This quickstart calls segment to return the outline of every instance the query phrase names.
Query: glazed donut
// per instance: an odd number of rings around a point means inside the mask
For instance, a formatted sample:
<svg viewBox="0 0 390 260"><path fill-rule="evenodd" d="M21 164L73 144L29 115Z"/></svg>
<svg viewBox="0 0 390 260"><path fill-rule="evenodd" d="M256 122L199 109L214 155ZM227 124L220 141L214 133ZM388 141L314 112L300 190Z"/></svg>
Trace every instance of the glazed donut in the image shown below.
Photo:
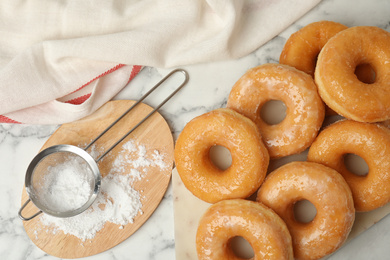
<svg viewBox="0 0 390 260"><path fill-rule="evenodd" d="M353 195L356 211L369 211L375 209L384 205L390 201L390 130L387 128L378 124L373 124L357 122L350 120L343 120L332 124L323 130L309 149L308 158L309 161L320 163L332 168L341 173L351 189ZM369 171L367 175L363 176L359 176L350 172L346 167L344 163L344 156L347 154L354 154L363 158L369 167Z"/></svg>
<svg viewBox="0 0 390 260"><path fill-rule="evenodd" d="M291 237L286 225L278 215L270 209L262 204L253 201L238 199L222 201L212 205L203 216L199 223L196 236L196 247L199 260L242 259L236 256L229 245L232 238L240 236L247 240L250 244L254 252L254 260L267 259L273 259L277 260L288 259L294 259L293 254Z"/></svg>
<svg viewBox="0 0 390 260"><path fill-rule="evenodd" d="M314 140L319 130L324 119L324 105L317 92L317 88L312 78L305 73L287 65L273 64L265 64L251 69L236 82L231 91L228 98L227 107L233 109L249 118L256 123L260 131L271 158L277 158L301 152L305 150ZM286 116L283 121L275 125L268 125L261 117L260 112L264 104L271 100L281 100L286 106Z"/></svg>
<svg viewBox="0 0 390 260"><path fill-rule="evenodd" d="M286 42L280 55L279 62L296 68L309 74L313 77L316 65L318 55L323 47L327 42L328 40L339 32L348 28L347 26L333 21L319 21L307 25L291 35Z"/></svg>
<svg viewBox="0 0 390 260"><path fill-rule="evenodd" d="M282 166L269 174L257 193L257 201L261 202L275 211L285 222L289 230L293 240L293 248L295 259L318 259L327 255L338 249L345 241L352 227L355 217L355 211L351 191L346 182L340 174L334 170L330 168L320 164L309 162L292 162ZM312 221L307 223L303 223L296 220L294 216L294 204L302 200L308 200L314 205L317 211L316 215Z"/></svg>
<svg viewBox="0 0 390 260"><path fill-rule="evenodd" d="M286 42L280 56L279 62L296 68L310 74L314 79L314 73L318 56L323 47L327 42L328 40L339 32L348 28L347 26L333 21L319 21L307 25L291 35ZM361 64L356 67L355 74L360 81L367 83L372 83L375 79L375 73L368 64ZM326 106L325 114L328 116L338 114Z"/></svg>
<svg viewBox="0 0 390 260"><path fill-rule="evenodd" d="M358 26L346 29L340 32L329 40L325 45L319 54L315 74L315 81L318 87L319 93L324 101L328 106L339 114L350 119L363 122L378 122L390 119L390 33L377 27L363 26ZM357 78L355 74L355 69L360 64L369 64L375 72L375 81L371 84L364 83Z"/></svg>
<svg viewBox="0 0 390 260"><path fill-rule="evenodd" d="M253 194L259 187L264 180L269 162L269 157L268 152L262 141L260 133L254 123L249 119L230 109L222 108L207 113L195 118L188 123L178 137L174 153L176 168L186 188L196 196L206 202L213 203L224 199L245 198ZM215 166L210 159L209 154L210 148L216 145L224 146L230 151L232 159L232 164L226 170L222 170Z"/></svg>
<svg viewBox="0 0 390 260"><path fill-rule="evenodd" d="M279 63L289 65L307 73L314 77L314 75L317 59L320 52L329 39L339 32L348 28L347 26L333 21L319 21L307 25L291 35L286 42L284 46L279 59ZM355 73L359 80L366 83L372 83L375 78L375 73L368 64L361 64L356 67Z"/></svg>

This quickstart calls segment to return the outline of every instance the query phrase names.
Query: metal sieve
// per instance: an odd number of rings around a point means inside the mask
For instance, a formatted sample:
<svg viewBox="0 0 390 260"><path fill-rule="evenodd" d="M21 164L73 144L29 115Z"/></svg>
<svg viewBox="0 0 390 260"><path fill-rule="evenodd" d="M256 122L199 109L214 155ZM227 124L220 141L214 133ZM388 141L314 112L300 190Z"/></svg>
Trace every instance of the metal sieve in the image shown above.
<svg viewBox="0 0 390 260"><path fill-rule="evenodd" d="M111 124L84 148L80 148L73 145L64 144L52 146L45 149L36 155L30 163L27 169L25 179L25 185L26 191L29 197L27 201L23 204L18 213L19 217L25 221L31 220L40 214L45 213L52 216L62 218L71 217L79 214L83 212L91 206L95 200L100 190L101 180L101 174L97 163L137 128L159 109L187 83L189 79L188 73L182 69L177 69L170 72L135 103ZM61 210L57 209L45 201L45 199L42 195L43 191L48 192L49 187L45 187L45 179L48 175L49 171L54 167L71 160L75 160L83 170L80 172L80 177L84 179L90 188L88 197L83 204L71 209ZM143 100L169 78L176 73L180 73L184 74L184 80L170 95L131 129L101 155L95 160L87 151L93 144ZM30 201L40 210L27 218L21 214ZM59 192L53 189L52 193Z"/></svg>

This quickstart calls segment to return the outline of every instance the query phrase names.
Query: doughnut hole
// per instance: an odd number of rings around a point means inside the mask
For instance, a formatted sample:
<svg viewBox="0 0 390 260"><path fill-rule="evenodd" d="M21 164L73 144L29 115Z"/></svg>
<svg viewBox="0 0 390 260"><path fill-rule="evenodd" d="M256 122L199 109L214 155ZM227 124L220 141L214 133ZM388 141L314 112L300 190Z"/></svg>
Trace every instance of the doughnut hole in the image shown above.
<svg viewBox="0 0 390 260"><path fill-rule="evenodd" d="M266 124L271 125L276 125L280 123L285 119L286 115L286 106L283 101L277 100L268 100L262 107L260 111L260 116L261 118Z"/></svg>
<svg viewBox="0 0 390 260"><path fill-rule="evenodd" d="M369 168L367 164L364 159L357 155L356 154L348 153L349 154L345 154L343 160L344 160L344 164L348 171L358 176L362 176L363 177L367 175L369 171Z"/></svg>
<svg viewBox="0 0 390 260"><path fill-rule="evenodd" d="M308 223L312 221L315 217L317 213L317 211L315 207L310 201L304 199L296 202L293 206L293 212L295 221L299 222L300 223Z"/></svg>
<svg viewBox="0 0 390 260"><path fill-rule="evenodd" d="M228 243L229 243L229 247L232 251L236 257L243 259L252 259L254 256L254 252L252 247L248 241L244 238L240 236L235 236L230 239Z"/></svg>
<svg viewBox="0 0 390 260"><path fill-rule="evenodd" d="M229 149L223 146L219 145L215 145L210 148L209 152L209 156L210 160L213 164L215 166L219 169L223 171L227 169L231 166L232 162L232 157L230 152Z"/></svg>
<svg viewBox="0 0 390 260"><path fill-rule="evenodd" d="M362 63L364 64L360 64L355 68L355 72L354 72L358 79L359 80L364 83L368 84L372 84L374 83L376 78L376 74L374 69L371 65L367 63Z"/></svg>

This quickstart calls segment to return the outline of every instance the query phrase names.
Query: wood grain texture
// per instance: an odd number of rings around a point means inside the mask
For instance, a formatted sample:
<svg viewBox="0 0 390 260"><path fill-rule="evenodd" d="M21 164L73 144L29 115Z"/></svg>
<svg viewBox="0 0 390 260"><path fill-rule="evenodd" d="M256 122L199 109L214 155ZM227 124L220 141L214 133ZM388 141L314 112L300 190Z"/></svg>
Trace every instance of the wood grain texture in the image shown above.
<svg viewBox="0 0 390 260"><path fill-rule="evenodd" d="M155 113L128 137L101 160L98 165L103 178L108 174L116 157L122 150L121 145L131 139L136 143L144 145L151 151L158 150L164 157L164 161L167 166L162 170L158 167L148 167L147 175L140 181L134 182L134 189L142 191L141 198L143 214L138 214L132 223L127 224L122 229L117 225L107 222L103 228L90 240L83 241L72 235L65 235L62 231L52 232L47 232L47 227L43 228L38 217L24 223L24 227L30 239L41 249L51 255L62 258L79 258L94 255L109 249L125 240L141 227L152 214L159 204L163 197L170 181L173 164L173 157L174 141L168 124L159 113ZM47 140L42 149L58 144L70 144L83 147L91 141L136 101L122 100L120 101L110 101L93 114L81 120L63 125ZM153 108L141 103L120 121L96 143L96 147L105 150L113 144L148 114ZM27 217L38 210L31 202L22 213ZM22 198L22 204L29 198L23 187ZM126 172L130 172L130 166L126 168Z"/></svg>

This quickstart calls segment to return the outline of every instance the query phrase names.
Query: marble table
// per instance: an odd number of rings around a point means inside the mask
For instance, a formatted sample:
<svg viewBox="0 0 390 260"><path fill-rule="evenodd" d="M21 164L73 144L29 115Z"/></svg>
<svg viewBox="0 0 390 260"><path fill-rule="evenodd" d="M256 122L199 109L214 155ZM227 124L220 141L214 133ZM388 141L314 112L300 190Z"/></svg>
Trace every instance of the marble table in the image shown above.
<svg viewBox="0 0 390 260"><path fill-rule="evenodd" d="M225 106L232 85L246 70L260 64L278 62L279 55L287 38L294 32L306 24L320 20L331 20L342 23L348 26L367 25L377 26L390 31L390 0L375 0L371 1L361 0L325 0L277 36L254 52L241 59L194 65L184 67L190 74L190 82L181 92L162 108L161 113L167 120L176 138L186 123L194 117L213 109ZM23 186L25 171L29 163L44 143L58 126L46 125L22 125L0 124L0 172L1 176L0 187L0 259L14 260L31 259L51 260L56 258L49 255L37 248L29 239L17 214L21 200L21 191ZM131 237L112 249L97 255L85 258L94 260L139 259L175 259L175 247L172 186L170 186L160 205L150 219ZM390 259L390 216L387 216L358 237L354 239L329 258L331 259ZM115 99L138 99L150 87L171 70L166 69L150 68L146 67ZM158 103L158 99L152 98L144 102L153 106Z"/></svg>

